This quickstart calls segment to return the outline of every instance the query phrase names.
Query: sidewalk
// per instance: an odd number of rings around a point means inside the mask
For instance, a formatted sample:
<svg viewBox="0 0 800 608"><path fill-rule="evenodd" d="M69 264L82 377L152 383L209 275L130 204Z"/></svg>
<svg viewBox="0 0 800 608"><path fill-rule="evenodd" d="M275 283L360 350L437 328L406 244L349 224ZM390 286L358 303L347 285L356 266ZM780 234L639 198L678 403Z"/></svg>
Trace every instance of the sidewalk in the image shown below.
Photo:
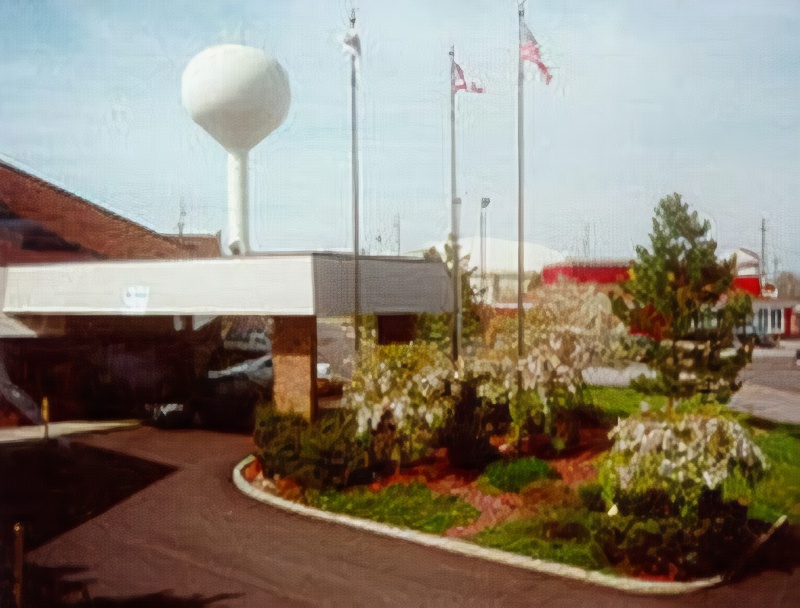
<svg viewBox="0 0 800 608"><path fill-rule="evenodd" d="M735 393L728 405L733 409L743 411L758 417L777 422L800 424L800 394L766 386L746 382L739 391Z"/></svg>
<svg viewBox="0 0 800 608"><path fill-rule="evenodd" d="M129 429L139 426L142 422L135 420L123 420L119 421L70 421L49 423L49 434L50 438L68 435L122 429ZM5 443L43 439L45 435L45 425L32 425L7 428L0 428L0 443Z"/></svg>

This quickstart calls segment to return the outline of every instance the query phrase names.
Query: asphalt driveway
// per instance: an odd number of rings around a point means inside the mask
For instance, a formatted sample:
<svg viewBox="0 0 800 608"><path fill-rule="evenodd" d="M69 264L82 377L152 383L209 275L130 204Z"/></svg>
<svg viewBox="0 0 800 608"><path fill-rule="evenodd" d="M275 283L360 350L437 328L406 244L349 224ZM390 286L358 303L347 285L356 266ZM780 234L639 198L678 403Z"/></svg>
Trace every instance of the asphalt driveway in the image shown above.
<svg viewBox="0 0 800 608"><path fill-rule="evenodd" d="M680 598L646 598L493 564L288 514L250 500L238 492L230 481L232 467L251 450L249 436L193 430L171 432L145 427L72 439L83 450L97 450L99 454L117 453L120 459L113 465L122 483L127 459L132 463L151 463L157 473L93 517L42 543L27 554L32 578L37 576L55 597L79 602L84 588L96 606L232 607L301 606L455 606L464 607L511 606L684 606L689 603L706 606L730 606L746 601L750 606L800 606L800 560L796 554L761 558L766 569L732 585ZM96 475L97 483L115 485L114 470Z"/></svg>

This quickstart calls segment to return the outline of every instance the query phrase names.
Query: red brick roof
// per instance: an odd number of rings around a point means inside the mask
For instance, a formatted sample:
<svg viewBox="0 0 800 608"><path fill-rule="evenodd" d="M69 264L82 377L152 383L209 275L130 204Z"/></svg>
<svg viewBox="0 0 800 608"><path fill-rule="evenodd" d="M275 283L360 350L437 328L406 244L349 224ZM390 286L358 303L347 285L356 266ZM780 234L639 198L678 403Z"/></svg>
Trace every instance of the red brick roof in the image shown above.
<svg viewBox="0 0 800 608"><path fill-rule="evenodd" d="M76 245L76 253L80 252L80 257L87 256L114 259L173 259L219 257L219 246L213 251L206 241L200 244L194 238L174 237L162 235L10 165L0 162L0 200L16 217L35 222L45 230L54 233L66 241Z"/></svg>
<svg viewBox="0 0 800 608"><path fill-rule="evenodd" d="M179 235L169 234L164 236L176 242L181 246L189 249L195 254L191 256L197 258L216 257L220 257L222 253L221 250L221 233L214 235L200 235L202 234Z"/></svg>

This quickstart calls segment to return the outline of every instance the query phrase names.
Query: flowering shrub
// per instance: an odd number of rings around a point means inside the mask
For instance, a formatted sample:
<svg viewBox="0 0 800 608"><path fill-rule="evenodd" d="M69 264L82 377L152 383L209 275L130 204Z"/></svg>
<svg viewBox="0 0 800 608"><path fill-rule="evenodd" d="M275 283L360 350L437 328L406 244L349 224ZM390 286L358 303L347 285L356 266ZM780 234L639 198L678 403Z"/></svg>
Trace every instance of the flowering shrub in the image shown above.
<svg viewBox="0 0 800 608"><path fill-rule="evenodd" d="M509 403L514 422L519 426L532 416L541 415L548 422L556 410L570 407L578 403L583 381L583 371L592 365L613 363L621 358L624 352L627 332L623 324L613 315L609 299L591 286L563 283L543 287L534 292L533 307L525 313L524 336L527 352L524 359L518 361L516 339L516 321L512 319L496 319L487 336L488 346L476 348L465 360L465 375L478 380L478 395L491 402ZM521 377L523 394L519 394L518 373Z"/></svg>
<svg viewBox="0 0 800 608"><path fill-rule="evenodd" d="M698 414L687 414L667 418L645 417L633 417L620 421L608 436L616 441L601 468L600 478L607 501L616 503L620 512L631 511L661 496L668 500L668 507L677 510L684 517L693 515L702 494L709 491L719 491L727 480L743 481L751 488L767 467L767 463L761 451L738 422L724 417L711 417Z"/></svg>
<svg viewBox="0 0 800 608"><path fill-rule="evenodd" d="M364 342L350 385L344 391L343 404L355 410L359 435L382 433L387 427L392 429L392 437L398 441L403 459L407 461L426 455L432 446L435 432L442 426L452 410L454 399L448 392L448 385L454 377L454 368L449 358L434 344L421 341L405 344L377 345L371 342ZM390 446L385 452L393 451Z"/></svg>

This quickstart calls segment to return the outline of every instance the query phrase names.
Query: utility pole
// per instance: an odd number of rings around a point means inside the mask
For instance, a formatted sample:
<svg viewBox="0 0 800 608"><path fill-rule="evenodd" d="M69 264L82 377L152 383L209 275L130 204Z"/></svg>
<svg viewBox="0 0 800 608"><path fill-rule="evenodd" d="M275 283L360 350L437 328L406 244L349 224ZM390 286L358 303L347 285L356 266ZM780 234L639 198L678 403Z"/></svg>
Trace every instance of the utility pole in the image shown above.
<svg viewBox="0 0 800 608"><path fill-rule="evenodd" d="M179 212L179 221L177 225L178 231L178 236L183 236L183 232L185 224L186 211L182 197L180 201Z"/></svg>
<svg viewBox="0 0 800 608"><path fill-rule="evenodd" d="M400 257L401 253L400 238L400 215L399 213L395 215L394 226L396 234L397 257Z"/></svg>
<svg viewBox="0 0 800 608"><path fill-rule="evenodd" d="M517 353L519 361L523 358L525 353L524 338L523 280L524 274L524 135L524 82L523 59L519 53L518 64L518 204L518 265L517 288L517 334L518 346ZM523 35L524 5L520 4L518 12L519 16L520 48L522 47Z"/></svg>
<svg viewBox="0 0 800 608"><path fill-rule="evenodd" d="M762 217L761 234L762 232L761 243L761 256L759 261L760 265L761 285L762 289L766 284L766 219Z"/></svg>

